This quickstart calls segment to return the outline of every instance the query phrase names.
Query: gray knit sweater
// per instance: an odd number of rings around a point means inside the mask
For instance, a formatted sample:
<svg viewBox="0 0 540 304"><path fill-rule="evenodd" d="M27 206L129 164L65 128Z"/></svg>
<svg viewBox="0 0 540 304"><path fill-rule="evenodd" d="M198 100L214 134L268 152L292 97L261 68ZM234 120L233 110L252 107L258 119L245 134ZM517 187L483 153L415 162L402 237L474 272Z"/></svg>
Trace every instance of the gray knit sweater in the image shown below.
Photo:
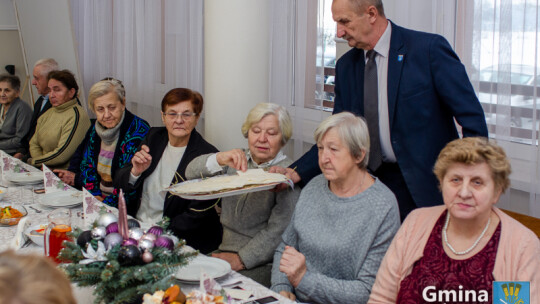
<svg viewBox="0 0 540 304"><path fill-rule="evenodd" d="M394 194L383 184L377 178L374 184L361 193L349 198L341 198L331 193L326 178L321 174L311 180L302 192L290 223L282 236L283 240L275 251L272 273L272 290L279 292L284 290L295 293L299 301L314 303L366 303L382 259L400 225L398 206ZM297 288L293 288L285 274L279 271L279 263L285 245L293 246L306 257L307 271Z"/></svg>
<svg viewBox="0 0 540 304"><path fill-rule="evenodd" d="M238 253L248 270L249 269L272 262L274 252L281 240L280 236L288 225L300 193L299 188L289 189L279 192L262 191L221 198L222 212L220 218L223 228L223 238L218 250ZM198 157L189 163L185 173L188 179L200 178L201 174L206 177L211 175L206 166L206 161L211 154L207 154ZM286 167L293 162L287 158L274 165ZM229 167L223 167L229 175L237 171ZM248 163L248 168L256 168L251 159Z"/></svg>
<svg viewBox="0 0 540 304"><path fill-rule="evenodd" d="M3 124L0 129L0 149L7 153L12 154L16 152L22 146L21 141L28 131L29 130L32 117L32 110L26 102L18 98L11 103L11 104L8 110Z"/></svg>

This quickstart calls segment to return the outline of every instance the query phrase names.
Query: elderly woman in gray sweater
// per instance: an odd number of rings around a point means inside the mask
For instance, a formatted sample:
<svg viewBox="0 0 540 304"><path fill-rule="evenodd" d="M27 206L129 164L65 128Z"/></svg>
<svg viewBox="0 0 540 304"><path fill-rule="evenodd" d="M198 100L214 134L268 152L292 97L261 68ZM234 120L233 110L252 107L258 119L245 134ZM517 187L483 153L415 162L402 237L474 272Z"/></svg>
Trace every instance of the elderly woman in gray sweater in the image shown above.
<svg viewBox="0 0 540 304"><path fill-rule="evenodd" d="M19 98L20 88L20 80L17 76L11 75L0 75L0 149L9 154L12 155L22 146L21 141L29 129L32 116L32 110L28 104Z"/></svg>
<svg viewBox="0 0 540 304"><path fill-rule="evenodd" d="M400 225L398 206L394 194L378 179L370 175L367 170L370 141L366 123L361 119L346 111L326 118L315 131L315 138L318 149L318 160L322 173L311 180L302 191L292 218L275 253L272 274L272 289L293 300L297 298L302 302L317 303L366 303L382 259Z"/></svg>
<svg viewBox="0 0 540 304"><path fill-rule="evenodd" d="M288 189L278 192L262 191L228 197L224 197L221 202L221 221L223 228L223 238L218 250L211 255L224 260L231 264L232 269L255 280L268 287L270 286L271 264L274 251L280 241L280 237L289 222L300 193L298 189ZM250 111L242 127L242 133L248 140L248 150L237 149L213 154L203 155L193 160L186 169L186 177L190 179L210 176L223 173L232 174L239 170L243 171L253 168L268 168L275 165L286 167L293 162L282 153L281 149L292 135L292 123L289 115L284 107L270 103L260 103Z"/></svg>

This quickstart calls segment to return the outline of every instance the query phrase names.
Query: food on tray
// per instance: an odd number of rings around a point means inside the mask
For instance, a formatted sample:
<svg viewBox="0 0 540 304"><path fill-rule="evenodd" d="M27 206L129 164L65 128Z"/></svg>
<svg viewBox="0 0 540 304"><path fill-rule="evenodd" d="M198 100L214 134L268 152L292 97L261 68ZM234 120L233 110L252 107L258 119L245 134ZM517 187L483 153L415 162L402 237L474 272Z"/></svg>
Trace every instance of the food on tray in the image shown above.
<svg viewBox="0 0 540 304"><path fill-rule="evenodd" d="M9 206L5 206L7 207L2 208L0 214L0 219L6 219L19 218L25 215L18 210Z"/></svg>
<svg viewBox="0 0 540 304"><path fill-rule="evenodd" d="M182 304L186 302L186 297L180 289L178 285L174 285L170 287L165 291L160 290L151 295L146 293L143 297L143 304Z"/></svg>
<svg viewBox="0 0 540 304"><path fill-rule="evenodd" d="M30 235L35 236L43 236L47 227L47 225L40 225L39 229L31 230L29 233Z"/></svg>
<svg viewBox="0 0 540 304"><path fill-rule="evenodd" d="M224 296L218 295L211 295L207 293L202 293L202 292L198 290L194 290L187 295L187 300L186 304L226 304Z"/></svg>
<svg viewBox="0 0 540 304"><path fill-rule="evenodd" d="M253 186L286 182L287 180L286 176L278 173L269 173L261 169L250 169L245 172L238 171L236 175L222 175L199 180L189 181L177 184L171 187L170 191L174 193L183 194L203 194L214 193L237 189L246 188Z"/></svg>
<svg viewBox="0 0 540 304"><path fill-rule="evenodd" d="M0 224L5 225L17 225L20 220L23 217L27 214L26 210L21 205L20 210L19 210L10 206L0 207Z"/></svg>

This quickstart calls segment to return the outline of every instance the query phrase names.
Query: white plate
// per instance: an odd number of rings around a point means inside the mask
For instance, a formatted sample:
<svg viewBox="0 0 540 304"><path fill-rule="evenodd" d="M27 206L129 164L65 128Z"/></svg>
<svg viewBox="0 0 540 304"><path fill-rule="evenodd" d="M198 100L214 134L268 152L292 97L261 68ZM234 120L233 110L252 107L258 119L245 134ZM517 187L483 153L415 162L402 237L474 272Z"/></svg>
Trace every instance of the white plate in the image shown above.
<svg viewBox="0 0 540 304"><path fill-rule="evenodd" d="M192 282L196 281L200 281L201 274L201 270L208 274L208 276L214 279L217 279L226 275L231 271L231 267L229 263L221 259L199 255L192 260L185 267L181 267L174 276L177 280Z"/></svg>
<svg viewBox="0 0 540 304"><path fill-rule="evenodd" d="M44 246L44 234L41 234L31 233L32 230L45 229L46 229L47 225L41 225L37 224L39 225L33 225L26 228L24 232L27 237L31 239L34 243L42 247Z"/></svg>
<svg viewBox="0 0 540 304"><path fill-rule="evenodd" d="M56 191L58 192L49 193L42 196L40 202L43 205L47 207L57 208L62 207L66 207L70 208L82 204L83 197L82 192L78 191Z"/></svg>
<svg viewBox="0 0 540 304"><path fill-rule="evenodd" d="M280 183L272 183L270 184L261 185L255 186L251 186L244 188L238 189L226 190L221 192L206 194L187 194L171 192L171 193L179 196L185 199L196 200L207 200L237 195L265 190L269 190L273 188Z"/></svg>
<svg viewBox="0 0 540 304"><path fill-rule="evenodd" d="M39 171L41 172L29 172L15 173L11 173L6 176L6 179L11 182L18 184L38 184L43 182L43 172Z"/></svg>

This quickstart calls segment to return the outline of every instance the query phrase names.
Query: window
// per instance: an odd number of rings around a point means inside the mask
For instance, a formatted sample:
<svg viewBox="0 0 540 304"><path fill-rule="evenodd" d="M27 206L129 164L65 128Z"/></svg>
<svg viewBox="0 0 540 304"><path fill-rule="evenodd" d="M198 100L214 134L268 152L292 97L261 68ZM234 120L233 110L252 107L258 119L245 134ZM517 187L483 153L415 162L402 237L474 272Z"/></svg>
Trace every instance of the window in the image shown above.
<svg viewBox="0 0 540 304"><path fill-rule="evenodd" d="M315 103L325 110L332 111L333 107L334 95L335 69L336 59L336 44L335 40L336 34L336 25L332 17L331 8L332 0L319 0L317 19L317 42L316 65L317 66L315 78L316 84Z"/></svg>
<svg viewBox="0 0 540 304"><path fill-rule="evenodd" d="M538 17L539 9L536 1L530 0L511 1L507 0L488 1L484 0L474 0L472 13L466 18L472 18L471 61L471 78L485 112L488 127L492 136L506 137L513 142L537 145L540 113L537 102L537 88L540 83L540 70L538 66Z"/></svg>

